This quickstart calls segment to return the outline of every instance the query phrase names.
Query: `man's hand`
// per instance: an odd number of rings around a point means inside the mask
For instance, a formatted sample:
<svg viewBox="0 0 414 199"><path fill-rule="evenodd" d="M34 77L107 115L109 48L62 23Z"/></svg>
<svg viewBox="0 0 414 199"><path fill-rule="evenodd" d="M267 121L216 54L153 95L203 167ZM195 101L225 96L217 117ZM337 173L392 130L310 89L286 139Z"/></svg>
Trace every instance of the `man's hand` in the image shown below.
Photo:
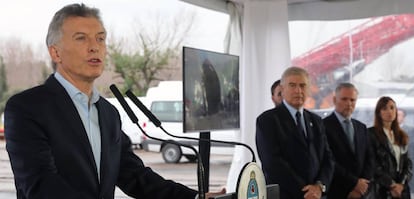
<svg viewBox="0 0 414 199"><path fill-rule="evenodd" d="M304 192L305 192L304 198L307 199L320 199L322 195L322 191L320 186L316 184L317 185L307 185L301 190Z"/></svg>
<svg viewBox="0 0 414 199"><path fill-rule="evenodd" d="M353 190L354 191L358 192L359 193L361 194L359 195L364 195L368 190L369 184L369 180L361 178L359 178L357 183Z"/></svg>
<svg viewBox="0 0 414 199"><path fill-rule="evenodd" d="M391 194L394 198L400 198L401 196L401 194L404 188L404 185L402 184L395 183L393 184L392 184L390 188Z"/></svg>
<svg viewBox="0 0 414 199"><path fill-rule="evenodd" d="M224 188L222 188L221 191L217 192L209 192L205 194L205 198L207 199L209 198L213 198L219 195L222 195L226 193L226 189Z"/></svg>
<svg viewBox="0 0 414 199"><path fill-rule="evenodd" d="M347 199L360 199L362 196L358 191L354 190L353 190L348 194Z"/></svg>

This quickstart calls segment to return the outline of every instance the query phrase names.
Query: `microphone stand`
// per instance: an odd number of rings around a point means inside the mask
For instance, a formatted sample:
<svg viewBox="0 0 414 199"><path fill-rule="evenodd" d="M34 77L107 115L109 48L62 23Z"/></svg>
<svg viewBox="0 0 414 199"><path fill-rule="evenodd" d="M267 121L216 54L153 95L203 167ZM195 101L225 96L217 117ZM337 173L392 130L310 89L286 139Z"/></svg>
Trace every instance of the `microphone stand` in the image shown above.
<svg viewBox="0 0 414 199"><path fill-rule="evenodd" d="M197 170L199 195L198 198L201 199L205 199L205 190L204 192L205 187L204 180L205 178L204 173L205 173L203 164L202 162L200 153L198 153L198 152L193 146L185 144L172 140L164 140L157 138L151 136L146 133L138 123L138 120L137 123L135 123L143 134L148 137L155 140L162 142L164 142L181 146L188 148L189 148L196 154L198 158L197 165Z"/></svg>
<svg viewBox="0 0 414 199"><path fill-rule="evenodd" d="M191 149L197 155L198 159L197 167L198 187L198 198L201 199L205 199L204 182L204 169L201 158L200 154L198 152L193 146L181 143L176 141L170 140L164 140L150 136L146 133L138 123L138 119L130 107L125 100L117 87L113 84L110 87L110 89L121 105L133 123L135 123L142 133L146 136L150 138L161 142L165 142L173 144Z"/></svg>

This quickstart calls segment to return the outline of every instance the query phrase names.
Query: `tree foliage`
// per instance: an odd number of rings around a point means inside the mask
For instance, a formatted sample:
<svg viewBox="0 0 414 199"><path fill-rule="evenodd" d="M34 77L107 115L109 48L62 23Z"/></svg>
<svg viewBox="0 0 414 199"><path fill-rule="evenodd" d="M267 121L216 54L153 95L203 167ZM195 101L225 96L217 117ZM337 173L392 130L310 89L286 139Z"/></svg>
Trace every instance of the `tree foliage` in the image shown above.
<svg viewBox="0 0 414 199"><path fill-rule="evenodd" d="M119 41L108 44L109 63L114 66L115 72L119 74L124 80L124 85L123 90L130 89L138 95L144 95L150 86L155 81L159 81L163 80L160 76L160 72L171 67L172 61L176 61L180 55L182 44L192 27L195 19L195 13L188 13L185 17L182 15L176 17L169 21L163 18L152 24L155 26L151 29L151 26L143 25L139 22L137 22L135 28L136 32L135 41L129 40L123 43ZM133 46L132 50L127 51L127 44Z"/></svg>
<svg viewBox="0 0 414 199"><path fill-rule="evenodd" d="M149 87L152 81L157 80L161 80L157 76L157 74L160 70L165 68L168 64L169 60L177 56L174 49L169 49L162 51L149 48L146 44L143 48L143 53L135 52L131 54L123 53L118 49L110 47L111 52L110 56L113 63L115 67L115 72L119 73L124 80L124 89L126 88L131 89L140 95L144 93Z"/></svg>
<svg viewBox="0 0 414 199"><path fill-rule="evenodd" d="M44 83L45 77L44 73L52 71L47 65L45 60L47 60L45 53L40 53L45 49L34 50L31 45L17 38L9 38L0 41L0 55L1 53L0 62L0 113L2 112L5 104L9 97L16 93L28 88Z"/></svg>
<svg viewBox="0 0 414 199"><path fill-rule="evenodd" d="M0 56L0 116L3 111L4 111L5 101L6 95L7 97L8 87L7 83L6 68L2 56Z"/></svg>

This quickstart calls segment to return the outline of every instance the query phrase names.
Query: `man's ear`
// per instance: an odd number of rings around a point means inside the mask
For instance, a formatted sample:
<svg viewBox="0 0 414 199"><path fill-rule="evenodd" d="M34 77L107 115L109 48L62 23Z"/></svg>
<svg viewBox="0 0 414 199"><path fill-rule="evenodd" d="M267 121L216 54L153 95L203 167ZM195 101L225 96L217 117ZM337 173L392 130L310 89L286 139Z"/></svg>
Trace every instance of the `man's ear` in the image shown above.
<svg viewBox="0 0 414 199"><path fill-rule="evenodd" d="M59 50L56 46L52 45L53 46L49 46L48 49L50 56L53 62L58 63L62 62L61 61L60 55L59 54Z"/></svg>

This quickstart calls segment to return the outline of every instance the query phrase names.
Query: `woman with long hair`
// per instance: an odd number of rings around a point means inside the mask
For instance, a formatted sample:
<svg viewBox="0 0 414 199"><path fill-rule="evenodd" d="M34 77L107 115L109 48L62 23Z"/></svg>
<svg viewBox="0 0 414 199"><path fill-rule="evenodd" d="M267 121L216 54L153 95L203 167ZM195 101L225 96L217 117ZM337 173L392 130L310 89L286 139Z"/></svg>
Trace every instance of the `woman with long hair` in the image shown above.
<svg viewBox="0 0 414 199"><path fill-rule="evenodd" d="M374 126L368 129L370 134L371 142L375 156L375 160L376 168L374 176L374 181L376 188L377 195L376 198L381 199L393 199L395 198L410 199L410 192L408 182L412 175L412 165L411 161L407 156L409 139L407 134L400 127L397 117L397 107L395 101L391 98L386 96L380 98L377 103L375 110Z"/></svg>

